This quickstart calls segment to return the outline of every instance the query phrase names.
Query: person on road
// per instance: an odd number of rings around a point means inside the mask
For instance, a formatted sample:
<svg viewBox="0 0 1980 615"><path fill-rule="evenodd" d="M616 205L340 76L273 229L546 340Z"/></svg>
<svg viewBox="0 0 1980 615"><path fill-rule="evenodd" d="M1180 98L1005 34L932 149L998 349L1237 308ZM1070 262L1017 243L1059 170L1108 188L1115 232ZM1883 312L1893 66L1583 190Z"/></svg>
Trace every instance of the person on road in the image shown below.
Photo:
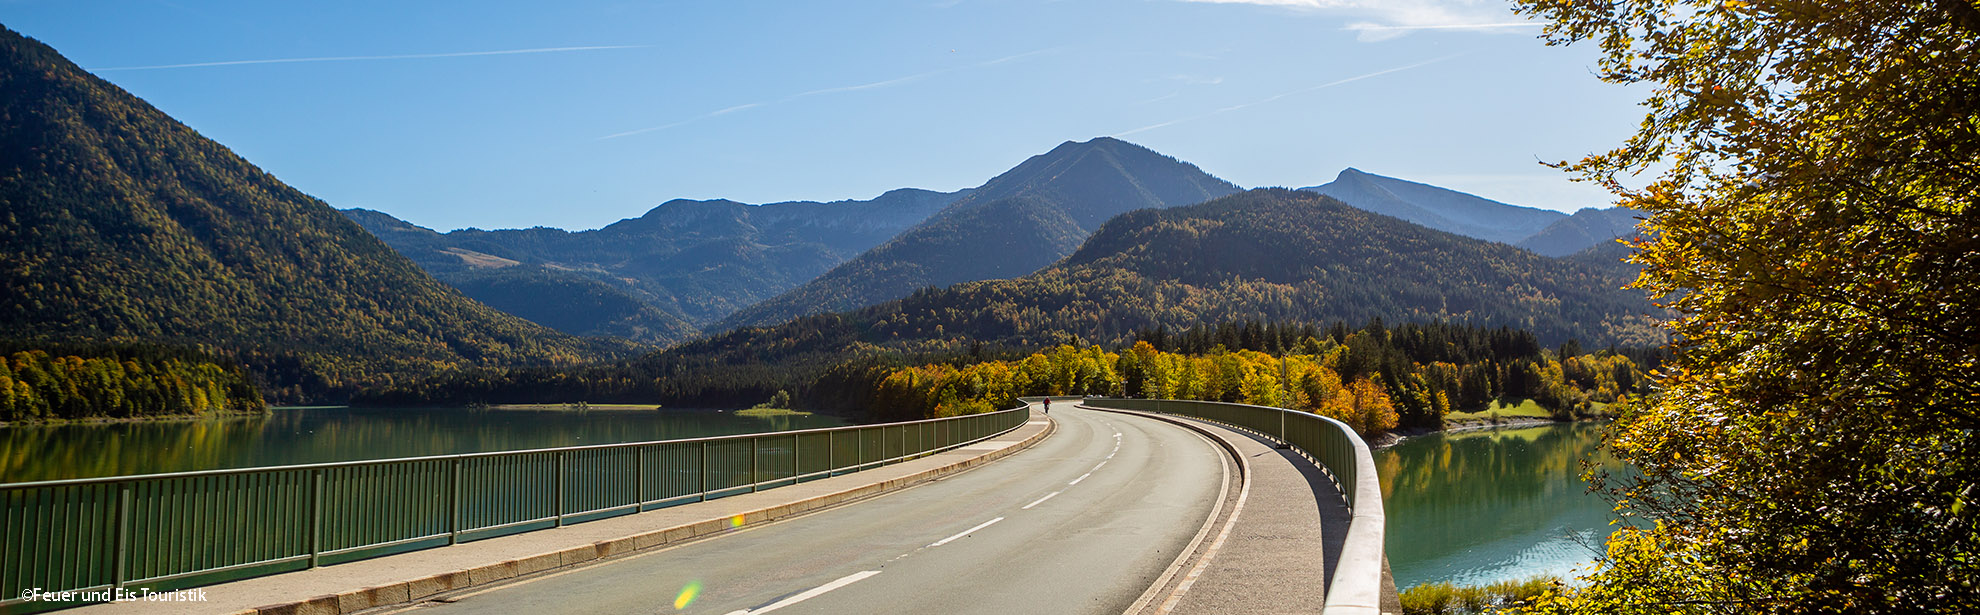
<svg viewBox="0 0 1980 615"><path fill-rule="evenodd" d="M1044 400L1044 414L1049 415L1050 407L1050 399L1048 398Z"/></svg>

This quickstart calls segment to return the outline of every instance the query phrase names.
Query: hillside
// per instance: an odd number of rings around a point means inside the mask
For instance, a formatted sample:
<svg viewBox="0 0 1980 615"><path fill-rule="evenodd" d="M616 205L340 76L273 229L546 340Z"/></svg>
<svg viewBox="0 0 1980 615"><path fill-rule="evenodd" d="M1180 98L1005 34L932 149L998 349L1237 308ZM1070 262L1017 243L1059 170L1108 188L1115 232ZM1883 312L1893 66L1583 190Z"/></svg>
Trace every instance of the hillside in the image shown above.
<svg viewBox="0 0 1980 615"><path fill-rule="evenodd" d="M847 310L902 297L919 289L980 280L1010 278L1027 275L1068 255L1107 219L1127 211L1187 205L1237 192L1239 188L1178 160L1120 140L1102 137L1085 142L1068 142L1028 160L989 181L924 222L794 290L724 318L713 330L778 323L802 315Z"/></svg>
<svg viewBox="0 0 1980 615"><path fill-rule="evenodd" d="M442 280L469 297L508 313L556 330L584 336L605 336L658 343L685 339L694 335L697 329L674 314L662 310L640 299L622 287L580 273L532 265L519 265L511 267L470 270L441 276Z"/></svg>
<svg viewBox="0 0 1980 615"><path fill-rule="evenodd" d="M1567 256L1601 244L1612 243L1615 238L1636 236L1638 218L1645 216L1644 212L1623 207L1604 208L1585 208L1552 224L1535 234L1517 241L1515 245L1546 256Z"/></svg>
<svg viewBox="0 0 1980 615"><path fill-rule="evenodd" d="M651 343L671 343L692 336L698 328L739 309L794 287L919 223L963 194L900 188L867 201L797 202L751 205L724 200L670 200L643 215L594 230L572 232L546 227L512 230L465 229L442 234L375 211L352 209L343 212L432 274L475 299L558 330L581 335L614 335Z"/></svg>
<svg viewBox="0 0 1980 615"><path fill-rule="evenodd" d="M1417 223L1426 227L1484 240L1513 243L1534 235L1568 216L1554 211L1512 205L1444 188L1372 174L1350 168L1342 171L1331 183L1300 189L1333 197L1351 206Z"/></svg>
<svg viewBox="0 0 1980 615"><path fill-rule="evenodd" d="M0 27L0 166L0 309L0 326L12 337L57 341L136 340L208 344L227 350L270 381L281 398L320 397L389 372L419 373L454 365L558 364L624 353L630 346L587 341L550 331L474 302L436 281L323 202L292 188L148 104L79 68L43 44Z"/></svg>

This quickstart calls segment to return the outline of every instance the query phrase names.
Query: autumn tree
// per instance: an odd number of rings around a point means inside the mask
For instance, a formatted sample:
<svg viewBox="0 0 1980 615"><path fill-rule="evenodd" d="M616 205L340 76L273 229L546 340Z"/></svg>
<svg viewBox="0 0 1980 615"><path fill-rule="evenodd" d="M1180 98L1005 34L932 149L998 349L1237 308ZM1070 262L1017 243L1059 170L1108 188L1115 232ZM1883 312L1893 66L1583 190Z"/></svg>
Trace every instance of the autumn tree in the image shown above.
<svg viewBox="0 0 1980 615"><path fill-rule="evenodd" d="M1677 310L1675 362L1657 378L1661 394L1624 415L1610 440L1615 452L1641 470L1641 479L1607 482L1633 525L1611 537L1605 568L1550 608L1578 612L1980 612L1980 505L1980 214L1980 7L1971 0L1615 0L1521 0L1521 11L1546 20L1549 44L1594 43L1602 50L1597 72L1607 81L1650 87L1642 129L1618 148L1566 166L1617 191L1623 204L1648 212L1633 261L1646 267L1636 284ZM1627 189L1620 179L1646 171L1655 177L1645 189Z"/></svg>

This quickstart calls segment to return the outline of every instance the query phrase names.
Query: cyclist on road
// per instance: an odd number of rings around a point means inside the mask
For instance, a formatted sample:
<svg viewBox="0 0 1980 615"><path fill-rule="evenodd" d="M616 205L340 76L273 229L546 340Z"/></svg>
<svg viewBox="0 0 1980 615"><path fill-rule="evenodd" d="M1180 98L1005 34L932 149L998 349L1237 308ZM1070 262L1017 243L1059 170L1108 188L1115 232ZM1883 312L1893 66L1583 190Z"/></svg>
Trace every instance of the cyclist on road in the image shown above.
<svg viewBox="0 0 1980 615"><path fill-rule="evenodd" d="M1050 399L1048 398L1044 400L1044 414L1049 415L1050 407Z"/></svg>

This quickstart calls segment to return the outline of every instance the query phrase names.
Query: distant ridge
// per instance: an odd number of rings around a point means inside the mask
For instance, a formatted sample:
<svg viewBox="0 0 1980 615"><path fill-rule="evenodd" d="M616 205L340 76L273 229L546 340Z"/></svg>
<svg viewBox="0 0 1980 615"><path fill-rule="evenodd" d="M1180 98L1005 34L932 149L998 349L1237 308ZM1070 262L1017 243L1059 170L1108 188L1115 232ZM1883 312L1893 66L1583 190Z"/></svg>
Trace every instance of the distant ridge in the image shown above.
<svg viewBox="0 0 1980 615"><path fill-rule="evenodd" d="M0 27L0 157L0 318L1 336L57 341L100 340L201 344L223 349L257 372L279 400L325 399L387 373L418 374L450 366L562 364L628 353L633 345L582 340L543 328L467 299L434 279L327 205L298 191L118 87L93 76L35 40Z"/></svg>
<svg viewBox="0 0 1980 615"><path fill-rule="evenodd" d="M724 318L712 330L779 323L803 315L847 310L903 297L916 290L971 281L1023 276L1071 254L1103 221L1126 211L1187 205L1238 192L1240 188L1176 159L1115 138L1102 137L1083 142L1066 142L995 177L924 222L795 289Z"/></svg>
<svg viewBox="0 0 1980 615"><path fill-rule="evenodd" d="M869 200L823 203L804 201L754 205L725 200L670 200L643 214L594 230L571 232L547 227L490 231L470 228L442 234L375 211L352 209L343 212L428 271L471 297L503 310L572 334L617 336L650 343L674 343L691 337L702 327L741 308L802 284L927 218L969 191L948 193L899 188Z"/></svg>
<svg viewBox="0 0 1980 615"><path fill-rule="evenodd" d="M1585 208L1552 224L1535 234L1517 241L1516 245L1546 256L1567 256L1604 243L1611 243L1618 238L1637 236L1637 223L1645 212L1623 207L1613 207L1604 209Z"/></svg>
<svg viewBox="0 0 1980 615"><path fill-rule="evenodd" d="M1327 184L1299 189L1331 196L1353 207L1402 219L1435 229L1484 240L1511 243L1524 239L1568 216L1559 212L1512 205L1440 187L1367 173L1354 168L1348 168L1339 173L1335 180Z"/></svg>

